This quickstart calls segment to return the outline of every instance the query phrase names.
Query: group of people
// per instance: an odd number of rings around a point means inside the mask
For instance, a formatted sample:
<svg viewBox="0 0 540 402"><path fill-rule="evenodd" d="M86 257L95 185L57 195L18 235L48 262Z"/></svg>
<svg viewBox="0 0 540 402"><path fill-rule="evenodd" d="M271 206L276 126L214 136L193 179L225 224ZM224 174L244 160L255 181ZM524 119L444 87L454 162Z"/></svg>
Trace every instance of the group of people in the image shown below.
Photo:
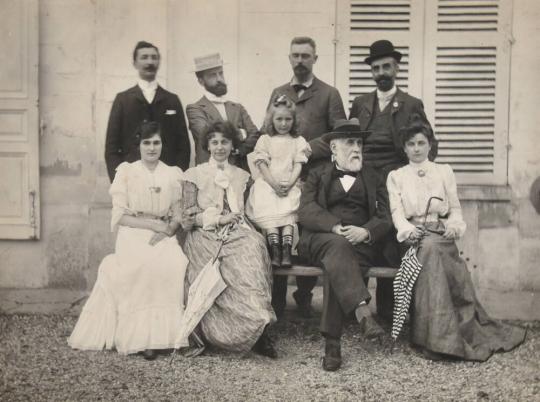
<svg viewBox="0 0 540 402"><path fill-rule="evenodd" d="M272 276L272 268L290 268L296 242L299 258L325 269L327 278L320 329L326 340L323 369L333 371L341 367L341 334L346 317L355 317L365 338L379 338L385 334L378 320L392 320L393 296L392 279L377 280L377 319L368 307L371 297L364 274L373 265L398 266L407 246L414 245L421 269L416 283L410 313L411 341L428 359L455 358L485 362L495 351L510 350L525 340L524 330L491 320L477 301L469 273L454 242L465 230L452 167L435 163L436 141L420 101L395 86L401 55L387 39L374 42L367 57L377 89L354 100L348 120L338 90L316 78L312 71L317 58L315 41L305 36L292 39L289 56L294 78L271 93L264 125L259 131L242 105L228 100L222 61L218 53L195 59L195 74L205 93L201 99L185 109L196 149L196 166L188 169L190 156L187 129L179 97L161 88L155 80L160 58L157 46L140 41L133 52L133 63L141 78L136 86L117 95L113 103L107 133L105 156L111 184L110 192L113 202L111 227L118 230L115 252L100 264L97 281L68 342L74 348L88 350L116 349L120 354L140 353L153 360L160 350L188 347L188 336L179 339L188 290L211 260L218 258L226 289L213 300L195 332L207 344L237 352L252 350L267 357L278 357L267 328L284 312L288 278ZM297 277L297 290L293 293L300 315L310 318L314 277Z"/></svg>

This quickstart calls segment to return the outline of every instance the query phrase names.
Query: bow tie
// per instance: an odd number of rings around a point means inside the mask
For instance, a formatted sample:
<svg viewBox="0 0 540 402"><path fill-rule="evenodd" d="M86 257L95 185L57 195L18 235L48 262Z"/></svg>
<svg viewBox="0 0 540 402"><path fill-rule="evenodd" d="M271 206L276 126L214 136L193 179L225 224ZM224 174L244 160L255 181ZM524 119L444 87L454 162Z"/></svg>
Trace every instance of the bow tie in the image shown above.
<svg viewBox="0 0 540 402"><path fill-rule="evenodd" d="M307 88L308 87L302 84L295 84L293 85L292 85L294 89L297 93L301 91L302 90L306 90Z"/></svg>
<svg viewBox="0 0 540 402"><path fill-rule="evenodd" d="M332 173L332 178L342 178L345 176L350 176L356 179L358 172L354 172L338 170L335 167Z"/></svg>

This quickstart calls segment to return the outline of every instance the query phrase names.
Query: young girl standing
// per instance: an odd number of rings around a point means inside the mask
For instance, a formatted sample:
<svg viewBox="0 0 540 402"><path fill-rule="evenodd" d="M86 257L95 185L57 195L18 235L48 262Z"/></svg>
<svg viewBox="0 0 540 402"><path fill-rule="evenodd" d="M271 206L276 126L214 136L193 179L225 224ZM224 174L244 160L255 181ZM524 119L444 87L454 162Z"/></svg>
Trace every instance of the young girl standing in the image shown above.
<svg viewBox="0 0 540 402"><path fill-rule="evenodd" d="M260 136L254 150L248 157L248 161L254 182L250 190L246 211L249 218L260 228L265 230L272 256L272 266L277 267L283 267L287 268L291 266L291 250L293 241L293 227L297 220L296 212L298 208L301 194L300 189L296 184L300 174L302 165L307 162L310 150L306 140L297 133L295 106L293 102L285 96L281 96L274 101L269 108L265 121L267 134Z"/></svg>

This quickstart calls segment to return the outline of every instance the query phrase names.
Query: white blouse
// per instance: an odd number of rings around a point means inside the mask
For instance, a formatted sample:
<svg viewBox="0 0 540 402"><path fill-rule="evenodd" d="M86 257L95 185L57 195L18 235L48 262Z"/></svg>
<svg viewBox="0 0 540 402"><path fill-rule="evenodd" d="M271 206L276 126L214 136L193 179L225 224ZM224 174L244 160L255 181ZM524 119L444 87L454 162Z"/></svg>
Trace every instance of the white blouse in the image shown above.
<svg viewBox="0 0 540 402"><path fill-rule="evenodd" d="M198 223L202 226L204 230L214 230L219 224L219 220L224 208L224 196L226 193L229 206L232 212L244 213L244 200L243 196L250 175L243 170L226 162L223 163L223 169L219 168L215 160L211 157L208 162L198 165L187 170L184 175L184 180L193 183L197 188L197 205L204 211L196 216Z"/></svg>
<svg viewBox="0 0 540 402"><path fill-rule="evenodd" d="M445 227L456 229L456 237L461 237L467 228L463 219L459 200L457 194L457 187L455 177L450 165L444 164L437 164L426 160L419 164L412 162L405 166L389 173L387 180L387 184L393 223L397 230L397 238L399 242L405 241L417 225L423 223L427 205L429 198L434 196L441 197L443 201L432 199L426 222L433 222L442 221Z"/></svg>
<svg viewBox="0 0 540 402"><path fill-rule="evenodd" d="M114 231L123 214L134 215L145 214L157 217L163 217L177 215L179 211L173 211L173 204L180 207L183 174L180 168L169 166L160 161L154 171L149 171L140 160L132 163L124 162L117 167L115 177L109 191L113 204L111 224L111 231Z"/></svg>

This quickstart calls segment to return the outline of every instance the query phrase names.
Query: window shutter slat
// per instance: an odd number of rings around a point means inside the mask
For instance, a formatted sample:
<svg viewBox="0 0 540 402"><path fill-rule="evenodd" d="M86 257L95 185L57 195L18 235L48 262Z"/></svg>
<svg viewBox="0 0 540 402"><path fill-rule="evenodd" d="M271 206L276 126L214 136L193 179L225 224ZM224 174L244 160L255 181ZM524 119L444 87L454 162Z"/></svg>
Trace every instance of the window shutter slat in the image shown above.
<svg viewBox="0 0 540 402"><path fill-rule="evenodd" d="M375 30L388 31L408 31L410 28L410 0L392 1L359 0L350 2L350 29L353 31L371 31Z"/></svg>
<svg viewBox="0 0 540 402"><path fill-rule="evenodd" d="M497 31L498 27L498 19L499 15L498 11L498 0L469 1L449 0L439 0L437 14L437 31Z"/></svg>

